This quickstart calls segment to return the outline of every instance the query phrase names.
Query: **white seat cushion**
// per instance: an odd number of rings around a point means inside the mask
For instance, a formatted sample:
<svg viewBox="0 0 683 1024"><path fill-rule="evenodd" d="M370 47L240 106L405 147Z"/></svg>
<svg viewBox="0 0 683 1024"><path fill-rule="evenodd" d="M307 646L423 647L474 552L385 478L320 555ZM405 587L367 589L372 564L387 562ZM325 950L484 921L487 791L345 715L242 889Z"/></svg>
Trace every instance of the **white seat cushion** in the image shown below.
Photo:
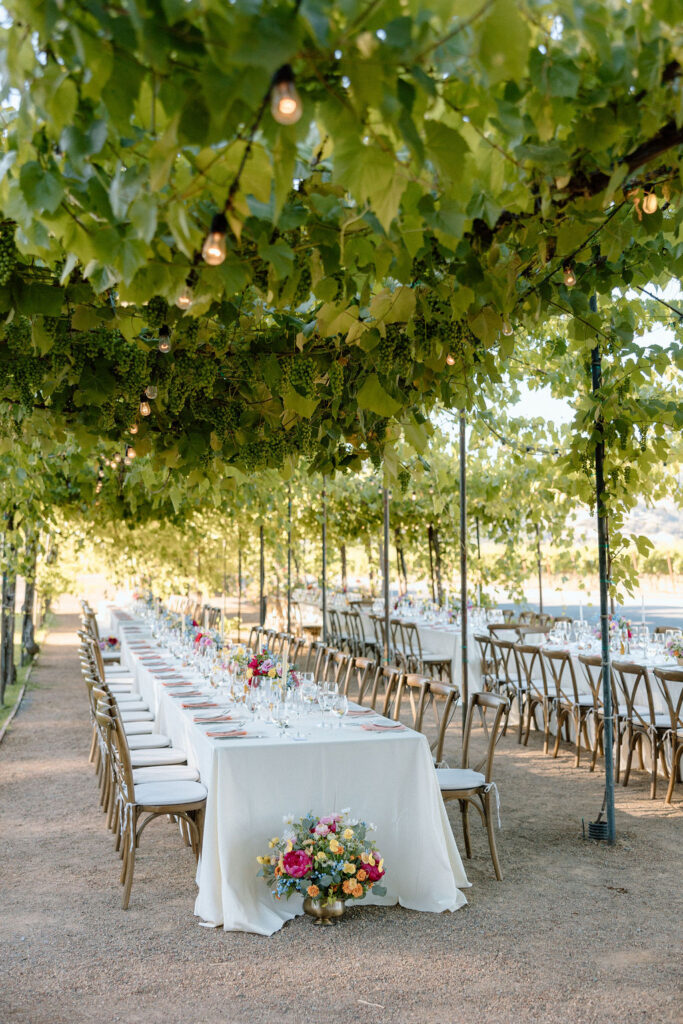
<svg viewBox="0 0 683 1024"><path fill-rule="evenodd" d="M133 721L135 722L124 722L124 731L127 737L152 734L154 730L154 722L139 721L141 722Z"/></svg>
<svg viewBox="0 0 683 1024"><path fill-rule="evenodd" d="M129 695L133 695L137 696L132 684L115 684L107 683L108 687L113 694Z"/></svg>
<svg viewBox="0 0 683 1024"><path fill-rule="evenodd" d="M486 784L485 775L470 769L448 769L436 769L437 780L442 791L449 791L454 790L458 791L476 789Z"/></svg>
<svg viewBox="0 0 683 1024"><path fill-rule="evenodd" d="M133 710L149 710L149 706L136 694L122 694L121 696L117 695L117 700L122 710L132 711Z"/></svg>
<svg viewBox="0 0 683 1024"><path fill-rule="evenodd" d="M154 721L154 716L152 712L145 710L137 710L129 711L124 708L120 712L123 723L134 722L149 722Z"/></svg>
<svg viewBox="0 0 683 1024"><path fill-rule="evenodd" d="M105 675L111 677L128 676L132 678L131 670L125 666L121 665L106 665L105 670Z"/></svg>
<svg viewBox="0 0 683 1024"><path fill-rule="evenodd" d="M186 781L195 782L199 780L199 774L197 770L186 765L176 765L154 766L137 768L133 770L133 780L136 786L140 784L173 781Z"/></svg>
<svg viewBox="0 0 683 1024"><path fill-rule="evenodd" d="M130 755L131 765L133 769L144 767L163 765L183 765L187 760L187 755L182 749L169 747L160 749L131 749Z"/></svg>
<svg viewBox="0 0 683 1024"><path fill-rule="evenodd" d="M111 663L119 663L121 655L119 651L102 651L102 659L104 663L108 665Z"/></svg>
<svg viewBox="0 0 683 1024"><path fill-rule="evenodd" d="M170 741L168 737L162 734L153 734L148 735L132 736L128 739L129 749L134 750L154 748L161 748L170 746Z"/></svg>
<svg viewBox="0 0 683 1024"><path fill-rule="evenodd" d="M158 782L135 785L135 802L139 805L149 806L175 804L195 803L206 798L207 790L201 783L186 781L176 782Z"/></svg>

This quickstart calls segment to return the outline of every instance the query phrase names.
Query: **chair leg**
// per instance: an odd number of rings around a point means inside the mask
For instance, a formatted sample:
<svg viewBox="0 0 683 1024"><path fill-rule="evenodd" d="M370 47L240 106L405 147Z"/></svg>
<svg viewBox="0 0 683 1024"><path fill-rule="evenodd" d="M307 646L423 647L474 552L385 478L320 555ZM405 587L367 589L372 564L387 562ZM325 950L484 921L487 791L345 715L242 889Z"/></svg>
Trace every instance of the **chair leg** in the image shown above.
<svg viewBox="0 0 683 1024"><path fill-rule="evenodd" d="M594 772L596 766L600 744L600 740L602 733L602 726L595 717L595 740L592 759L591 762L590 771Z"/></svg>
<svg viewBox="0 0 683 1024"><path fill-rule="evenodd" d="M128 909L133 879L135 860L135 840L130 842L126 858L126 874L122 904L123 910Z"/></svg>
<svg viewBox="0 0 683 1024"><path fill-rule="evenodd" d="M463 831L466 855L469 860L472 857L471 842L469 822L469 803L465 800L459 801L462 818Z"/></svg>
<svg viewBox="0 0 683 1024"><path fill-rule="evenodd" d="M672 754L671 767L667 792L665 799L665 803L671 803L679 767L680 765L682 748L677 748L675 741L672 737Z"/></svg>
<svg viewBox="0 0 683 1024"><path fill-rule="evenodd" d="M89 763L94 763L97 749L98 751L97 738L97 732L96 727L93 727L92 740L88 759Z"/></svg>
<svg viewBox="0 0 683 1024"><path fill-rule="evenodd" d="M658 756L659 756L657 740L655 736L650 738L651 764L651 799L656 799L657 783Z"/></svg>
<svg viewBox="0 0 683 1024"><path fill-rule="evenodd" d="M495 825L491 811L491 793L484 793L483 804L491 856L497 880L501 881L503 877L498 856L495 838Z"/></svg>
<svg viewBox="0 0 683 1024"><path fill-rule="evenodd" d="M526 747L528 744L531 728L532 717L534 717L535 707L530 699L527 702L526 711L527 717L526 728L523 742Z"/></svg>
<svg viewBox="0 0 683 1024"><path fill-rule="evenodd" d="M629 722L627 733L627 741L628 751L626 764L624 772L623 787L627 786L631 768L634 748L634 740L632 727Z"/></svg>
<svg viewBox="0 0 683 1024"><path fill-rule="evenodd" d="M556 734L553 754L553 758L557 758L558 756L561 739L561 735L564 718L562 711L561 711L558 706L556 720Z"/></svg>

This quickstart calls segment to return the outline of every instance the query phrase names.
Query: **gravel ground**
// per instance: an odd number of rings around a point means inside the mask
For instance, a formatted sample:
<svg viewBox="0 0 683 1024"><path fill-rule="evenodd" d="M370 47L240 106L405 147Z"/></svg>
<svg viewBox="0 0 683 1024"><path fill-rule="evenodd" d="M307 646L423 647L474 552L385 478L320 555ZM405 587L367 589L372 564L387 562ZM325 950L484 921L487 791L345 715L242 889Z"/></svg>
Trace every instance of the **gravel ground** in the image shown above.
<svg viewBox="0 0 683 1024"><path fill-rule="evenodd" d="M98 806L95 780L87 759L90 735L76 654L75 616L60 616L32 677L36 684L0 749L0 822L3 892L0 939L4 977L0 983L0 1020L5 1024L74 1024L104 1022L187 1024L333 1021L337 1024L457 1024L522 1022L592 1024L681 1021L681 787L672 808L649 800L645 773L636 772L627 790L618 789L618 844L611 849L581 841L581 817L594 818L602 799L600 775L574 769L568 747L555 762L543 755L537 734L524 750L511 734L503 740L496 761L503 813L499 849L506 879L495 883L483 830L473 821L474 860L466 864L473 887L467 891L469 906L451 915L418 914L398 908L357 908L336 928L313 930L310 920L299 917L271 938L201 928L193 916L193 860L172 826L159 821L146 832L137 864L130 911L120 910L119 863ZM462 840L456 813L450 809L456 838Z"/></svg>

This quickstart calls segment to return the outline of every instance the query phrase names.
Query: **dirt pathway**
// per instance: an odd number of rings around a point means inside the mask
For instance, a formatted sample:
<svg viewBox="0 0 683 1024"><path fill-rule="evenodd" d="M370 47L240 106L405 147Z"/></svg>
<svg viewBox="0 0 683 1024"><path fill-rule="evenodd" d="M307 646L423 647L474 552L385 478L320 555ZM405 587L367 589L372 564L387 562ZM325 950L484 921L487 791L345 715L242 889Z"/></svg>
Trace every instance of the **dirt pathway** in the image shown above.
<svg viewBox="0 0 683 1024"><path fill-rule="evenodd" d="M90 738L85 693L78 671L74 617L60 616L32 677L38 688L32 691L0 749L0 849L2 853L0 1020L4 1024L138 1024L257 1024L261 1022L357 1024L507 1024L513 1022L620 1024L681 1021L681 870L683 786L672 808L648 799L646 777L638 771L628 789L618 791L618 844L613 850L580 841L581 817L594 818L601 801L601 777L574 768L568 749L555 762L543 756L537 735L524 750L512 735L504 739L497 764L503 816L499 847L506 880L494 882L483 831L473 822L475 859L466 866L473 885L466 910L440 917L397 909L357 908L339 928L320 930L299 918L270 939L201 928L192 914L195 891L192 860L173 828L161 821L148 829L138 860L130 911L120 910L119 864L98 806L95 780L87 759ZM454 810L450 810L457 840L462 839Z"/></svg>

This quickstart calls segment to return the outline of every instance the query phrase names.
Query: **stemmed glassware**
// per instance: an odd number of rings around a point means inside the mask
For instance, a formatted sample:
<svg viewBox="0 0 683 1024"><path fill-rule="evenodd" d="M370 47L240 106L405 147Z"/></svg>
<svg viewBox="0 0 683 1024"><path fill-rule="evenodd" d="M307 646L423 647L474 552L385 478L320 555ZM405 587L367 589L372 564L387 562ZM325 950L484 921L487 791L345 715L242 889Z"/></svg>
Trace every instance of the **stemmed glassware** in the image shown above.
<svg viewBox="0 0 683 1024"><path fill-rule="evenodd" d="M334 693L331 700L331 705L330 709L338 721L338 728L342 727L343 720L348 710L348 697L344 694Z"/></svg>

